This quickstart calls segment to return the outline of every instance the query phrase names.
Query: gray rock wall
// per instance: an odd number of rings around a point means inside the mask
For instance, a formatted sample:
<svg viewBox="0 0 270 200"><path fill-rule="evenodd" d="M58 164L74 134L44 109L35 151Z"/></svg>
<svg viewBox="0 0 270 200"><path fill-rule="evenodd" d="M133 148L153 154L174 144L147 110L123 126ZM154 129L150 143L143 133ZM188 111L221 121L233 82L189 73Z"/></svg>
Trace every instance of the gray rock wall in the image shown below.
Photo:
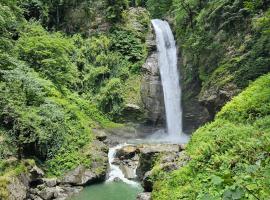
<svg viewBox="0 0 270 200"><path fill-rule="evenodd" d="M145 63L142 67L143 71L143 75L141 87L141 95L143 104L147 114L147 121L153 125L161 125L165 124L165 112L164 99L162 85L159 71L158 62L158 57L156 46L155 38L153 32L154 31L151 31L148 36L146 41L149 51L149 55Z"/></svg>

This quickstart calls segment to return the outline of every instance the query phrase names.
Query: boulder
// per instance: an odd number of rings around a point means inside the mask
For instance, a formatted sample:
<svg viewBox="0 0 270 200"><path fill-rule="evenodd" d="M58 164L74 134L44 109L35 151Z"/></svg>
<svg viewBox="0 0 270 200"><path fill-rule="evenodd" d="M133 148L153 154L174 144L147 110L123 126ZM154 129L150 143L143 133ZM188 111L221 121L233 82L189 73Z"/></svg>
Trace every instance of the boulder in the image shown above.
<svg viewBox="0 0 270 200"><path fill-rule="evenodd" d="M120 168L123 173L125 177L125 178L130 179L134 179L136 178L136 174L135 169L126 165L121 164L120 167Z"/></svg>
<svg viewBox="0 0 270 200"><path fill-rule="evenodd" d="M48 187L55 187L57 184L57 179L55 178L49 178L51 179L47 178L43 178L42 180L44 184Z"/></svg>
<svg viewBox="0 0 270 200"><path fill-rule="evenodd" d="M29 172L30 174L31 181L34 181L40 179L44 176L44 174L43 170L37 167L38 166L33 166Z"/></svg>
<svg viewBox="0 0 270 200"><path fill-rule="evenodd" d="M97 182L98 181L100 177L99 177L93 172L88 169L87 169L83 166L79 166L73 170L69 171L63 178L61 181L62 184L68 184L78 186L82 186Z"/></svg>
<svg viewBox="0 0 270 200"><path fill-rule="evenodd" d="M137 199L138 200L151 200L151 193L149 192L144 192L146 193L142 193L138 194Z"/></svg>
<svg viewBox="0 0 270 200"><path fill-rule="evenodd" d="M93 132L95 136L98 141L102 141L102 142L106 140L107 138L107 133L106 135L105 131L98 129L93 129Z"/></svg>
<svg viewBox="0 0 270 200"><path fill-rule="evenodd" d="M117 151L116 156L117 158L122 159L130 159L134 157L136 153L137 149L137 147L132 145L127 145L129 146L125 146Z"/></svg>
<svg viewBox="0 0 270 200"><path fill-rule="evenodd" d="M49 188L45 187L42 191L38 192L38 194L41 198L45 200L49 200L54 198L54 194L58 192L57 190L56 192L56 188Z"/></svg>

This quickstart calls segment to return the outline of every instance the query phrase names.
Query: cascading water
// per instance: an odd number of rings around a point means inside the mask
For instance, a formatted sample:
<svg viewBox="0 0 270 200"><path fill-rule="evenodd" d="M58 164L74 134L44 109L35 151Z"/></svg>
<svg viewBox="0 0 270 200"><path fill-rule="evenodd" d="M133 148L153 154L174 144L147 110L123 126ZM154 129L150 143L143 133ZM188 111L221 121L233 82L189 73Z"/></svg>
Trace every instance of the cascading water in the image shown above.
<svg viewBox="0 0 270 200"><path fill-rule="evenodd" d="M161 78L163 89L166 115L167 129L170 139L177 138L182 134L182 120L181 97L181 91L178 71L177 64L177 52L174 37L168 22L157 19L153 19L152 22L156 35L156 39L158 51L158 60Z"/></svg>
<svg viewBox="0 0 270 200"><path fill-rule="evenodd" d="M107 181L108 182L114 181L115 179L119 179L125 183L136 186L138 186L138 183L134 181L132 181L126 178L125 177L123 173L119 167L119 166L114 164L115 155L118 150L127 145L128 144L120 144L116 146L109 149L108 157L109 161L110 169Z"/></svg>

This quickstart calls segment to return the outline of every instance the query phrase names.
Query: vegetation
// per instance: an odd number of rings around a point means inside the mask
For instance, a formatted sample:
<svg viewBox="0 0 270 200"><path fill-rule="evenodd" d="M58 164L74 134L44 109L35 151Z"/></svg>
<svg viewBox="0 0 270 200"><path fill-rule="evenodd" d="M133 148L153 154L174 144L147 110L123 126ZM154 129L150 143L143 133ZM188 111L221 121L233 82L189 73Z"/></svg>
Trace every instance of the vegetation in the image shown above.
<svg viewBox="0 0 270 200"><path fill-rule="evenodd" d="M269 166L270 162L269 156L270 136L270 120L269 116L270 98L270 73L261 77L249 86L246 90L236 97L219 112L214 122L206 125L195 132L187 147L187 153L191 157L191 161L184 167L170 174L157 170L156 181L154 188L153 199L246 199L268 199L269 195L269 174L270 170Z"/></svg>
<svg viewBox="0 0 270 200"><path fill-rule="evenodd" d="M119 125L113 123L121 114L127 99L123 89L131 76L137 76L140 72L140 65L146 57L145 36L148 31L148 26L142 25L144 31L140 35L130 24L121 26L117 24L106 32L95 34L85 38L85 32L69 35L61 30L65 30L65 12L71 7L75 8L90 2L86 1L75 2L71 1L17 1L7 0L1 1L0 10L0 81L0 153L1 173L8 169L4 164L9 158L14 157L19 160L14 166L20 165L20 159L33 158L45 169L48 175L59 176L68 170L82 164L89 166L91 162L91 155L83 153L83 147L89 145L93 139L92 128L105 128ZM120 16L111 16L110 20L120 23ZM149 25L148 13L144 10L145 19L140 19ZM111 2L106 2L111 4L112 9L120 7ZM123 11L129 7L122 7ZM60 31L51 31L55 29Z"/></svg>
<svg viewBox="0 0 270 200"><path fill-rule="evenodd" d="M270 162L269 156L270 136L270 21L269 0L217 0L213 1L199 0L49 0L1 0L0 5L0 199L6 199L8 194L5 189L11 176L16 176L36 163L46 171L47 176L60 176L79 165L89 166L98 156L84 151L93 145L94 136L91 129L114 127L125 121L125 107L130 104L141 105L140 89L141 79L141 67L147 56L146 37L150 29L150 18L166 18L172 23L181 52L182 60L181 71L184 97L183 104L193 98L198 98L208 109L211 115L216 116L214 121L198 129L187 146L186 154L192 159L184 167L171 173L166 173L157 162L155 167L153 199L196 199L200 200L235 199L256 199L265 200L269 198ZM140 110L138 116L132 117L139 122L144 122L144 112ZM233 100L224 106L231 97L237 95Z"/></svg>

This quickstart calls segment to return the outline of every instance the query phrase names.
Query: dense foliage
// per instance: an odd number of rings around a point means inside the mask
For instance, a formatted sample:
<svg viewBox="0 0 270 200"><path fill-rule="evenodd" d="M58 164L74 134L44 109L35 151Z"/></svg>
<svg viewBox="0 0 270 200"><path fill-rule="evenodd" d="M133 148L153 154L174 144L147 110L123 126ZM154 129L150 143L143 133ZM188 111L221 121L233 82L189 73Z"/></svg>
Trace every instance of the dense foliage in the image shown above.
<svg viewBox="0 0 270 200"><path fill-rule="evenodd" d="M176 171L169 175L163 172L158 170L159 166L156 166L158 180L155 184L154 188L153 199L203 199L207 200L226 199L269 199L270 161L269 157L270 135L270 74L263 76L250 85L246 90L236 97L222 109L217 116L214 122L206 125L195 132L187 147L187 152L192 160L184 167Z"/></svg>
<svg viewBox="0 0 270 200"><path fill-rule="evenodd" d="M64 25L67 9L76 8L90 4L89 9L93 6L90 1L48 1L36 0L20 1L6 0L1 2L0 7L0 121L0 169L1 173L8 170L8 159L15 156L20 164L20 159L33 158L44 167L49 175L60 175L64 172L81 164L87 165L91 164L91 155L83 153L83 147L90 144L93 138L92 129L119 126L111 121L117 119L121 114L127 99L124 90L135 77L139 77L140 65L146 57L145 36L148 31L149 20L147 12L143 9L141 18L143 31L138 34L138 30L127 24L113 26L111 30L98 34L93 34L87 38L80 34L68 35L63 32L49 31L45 28L67 30ZM126 10L129 6L123 7L111 3L114 8ZM111 16L110 20L120 23L119 16Z"/></svg>
<svg viewBox="0 0 270 200"><path fill-rule="evenodd" d="M249 87L229 103L218 113L214 121L197 130L187 147L187 153L192 159L185 167L168 174L161 170L159 164L155 166L153 199L197 199L201 200L234 199L269 199L270 171L269 149L270 143L270 95L270 12L268 0L81 0L1 0L0 5L0 199L7 198L6 185L8 176L17 175L25 170L25 166L32 165L36 162L44 169L49 176L60 176L65 172L81 164L89 166L94 159L91 154L83 152L92 145L93 137L92 128L103 128L119 126L115 122L125 122L125 109L128 104L140 105L141 67L147 57L146 36L150 29L150 18L167 18L173 25L181 52L181 72L184 97L183 102L199 97L201 102L207 106L213 117L229 99L228 93L235 95L247 87ZM138 119L143 120L143 110ZM223 98L220 104L215 102ZM210 105L205 103L210 98Z"/></svg>

